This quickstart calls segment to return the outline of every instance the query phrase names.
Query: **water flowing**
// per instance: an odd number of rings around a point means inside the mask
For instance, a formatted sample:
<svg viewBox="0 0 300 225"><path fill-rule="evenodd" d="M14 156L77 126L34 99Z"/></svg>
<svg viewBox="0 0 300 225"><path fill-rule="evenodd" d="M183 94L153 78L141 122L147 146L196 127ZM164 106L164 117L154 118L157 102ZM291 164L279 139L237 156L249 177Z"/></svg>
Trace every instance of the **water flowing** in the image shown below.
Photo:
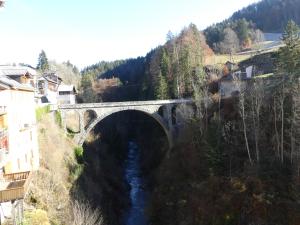
<svg viewBox="0 0 300 225"><path fill-rule="evenodd" d="M128 211L125 215L124 220L124 225L147 225L147 218L144 211L146 203L148 198L148 194L149 194L145 188L145 182L141 174L140 161L140 152L136 143L132 142L128 142L128 157L125 164L125 178L130 186L130 197L131 205Z"/></svg>

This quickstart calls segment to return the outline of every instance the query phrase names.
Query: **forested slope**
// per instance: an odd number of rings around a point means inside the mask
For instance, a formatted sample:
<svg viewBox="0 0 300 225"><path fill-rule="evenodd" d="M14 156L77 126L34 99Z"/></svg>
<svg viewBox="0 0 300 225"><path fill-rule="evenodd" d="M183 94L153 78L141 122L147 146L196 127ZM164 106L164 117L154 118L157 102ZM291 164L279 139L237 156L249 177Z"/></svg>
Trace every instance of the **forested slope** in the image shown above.
<svg viewBox="0 0 300 225"><path fill-rule="evenodd" d="M202 66L205 60L214 54L207 44L204 36L197 28L194 24L191 24L182 30L179 35L169 35L166 43L152 50L144 57L140 57L133 59L119 60L112 62L100 62L85 68L82 72L81 90L83 94L82 97L83 101L115 101L134 100L157 99L162 99L184 97L192 96L193 92L192 81L201 75ZM107 79L117 79L121 80L119 85L107 85L106 92L99 92L96 87L103 87L104 83L109 84L116 83L107 81ZM93 94L97 95L91 98L85 95L92 96Z"/></svg>
<svg viewBox="0 0 300 225"><path fill-rule="evenodd" d="M256 24L256 26L264 32L282 32L285 26L289 20L294 20L298 24L300 24L300 0L263 0L259 2L254 4L253 4L234 13L229 20L233 21L244 18L249 21L251 21Z"/></svg>

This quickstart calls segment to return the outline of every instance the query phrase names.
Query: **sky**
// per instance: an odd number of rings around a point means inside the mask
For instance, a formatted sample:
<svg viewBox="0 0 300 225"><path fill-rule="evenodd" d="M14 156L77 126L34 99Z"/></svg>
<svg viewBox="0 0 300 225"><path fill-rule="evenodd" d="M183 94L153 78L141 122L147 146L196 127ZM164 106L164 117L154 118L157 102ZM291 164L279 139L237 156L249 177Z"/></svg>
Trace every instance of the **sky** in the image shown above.
<svg viewBox="0 0 300 225"><path fill-rule="evenodd" d="M49 60L60 62L69 61L81 69L87 66L103 60L108 61L143 56L152 49L165 43L167 31L177 34L186 26L193 22L201 30L214 23L219 22L229 17L233 12L259 0L129 0L6 0L4 8L0 9L0 65L11 63L24 63L36 66L39 53L44 50Z"/></svg>

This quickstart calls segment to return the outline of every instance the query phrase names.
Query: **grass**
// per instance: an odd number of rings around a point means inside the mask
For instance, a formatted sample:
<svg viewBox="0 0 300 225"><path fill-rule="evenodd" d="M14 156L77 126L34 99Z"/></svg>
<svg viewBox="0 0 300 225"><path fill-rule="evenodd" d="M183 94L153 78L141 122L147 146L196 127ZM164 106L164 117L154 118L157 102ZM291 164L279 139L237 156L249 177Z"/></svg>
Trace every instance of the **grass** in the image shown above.
<svg viewBox="0 0 300 225"><path fill-rule="evenodd" d="M269 74L265 74L253 77L256 79L259 78L266 78L270 77L274 75L274 73L267 73Z"/></svg>
<svg viewBox="0 0 300 225"><path fill-rule="evenodd" d="M251 54L240 55L234 54L231 56L228 54L221 54L219 55L215 55L210 58L211 59L207 61L207 64L224 64L228 61L231 61L235 63L238 63L251 57Z"/></svg>

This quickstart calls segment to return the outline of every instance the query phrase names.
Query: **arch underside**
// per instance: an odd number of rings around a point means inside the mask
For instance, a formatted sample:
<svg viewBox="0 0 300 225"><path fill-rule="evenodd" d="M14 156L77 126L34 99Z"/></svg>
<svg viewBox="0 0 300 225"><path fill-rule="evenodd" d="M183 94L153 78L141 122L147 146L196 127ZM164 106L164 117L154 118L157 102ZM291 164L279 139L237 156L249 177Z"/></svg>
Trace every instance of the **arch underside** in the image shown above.
<svg viewBox="0 0 300 225"><path fill-rule="evenodd" d="M158 109L154 110L151 111L149 108L145 109L129 108L129 107L125 109L117 109L104 111L98 112L95 110L98 114L97 118L93 120L85 130L81 132L79 137L78 142L79 145L83 145L83 144L91 130L100 122L111 115L119 112L130 111L135 111L143 113L151 117L152 118L160 125L164 132L168 140L169 147L170 149L173 145L172 135L170 131L166 122L158 113Z"/></svg>

